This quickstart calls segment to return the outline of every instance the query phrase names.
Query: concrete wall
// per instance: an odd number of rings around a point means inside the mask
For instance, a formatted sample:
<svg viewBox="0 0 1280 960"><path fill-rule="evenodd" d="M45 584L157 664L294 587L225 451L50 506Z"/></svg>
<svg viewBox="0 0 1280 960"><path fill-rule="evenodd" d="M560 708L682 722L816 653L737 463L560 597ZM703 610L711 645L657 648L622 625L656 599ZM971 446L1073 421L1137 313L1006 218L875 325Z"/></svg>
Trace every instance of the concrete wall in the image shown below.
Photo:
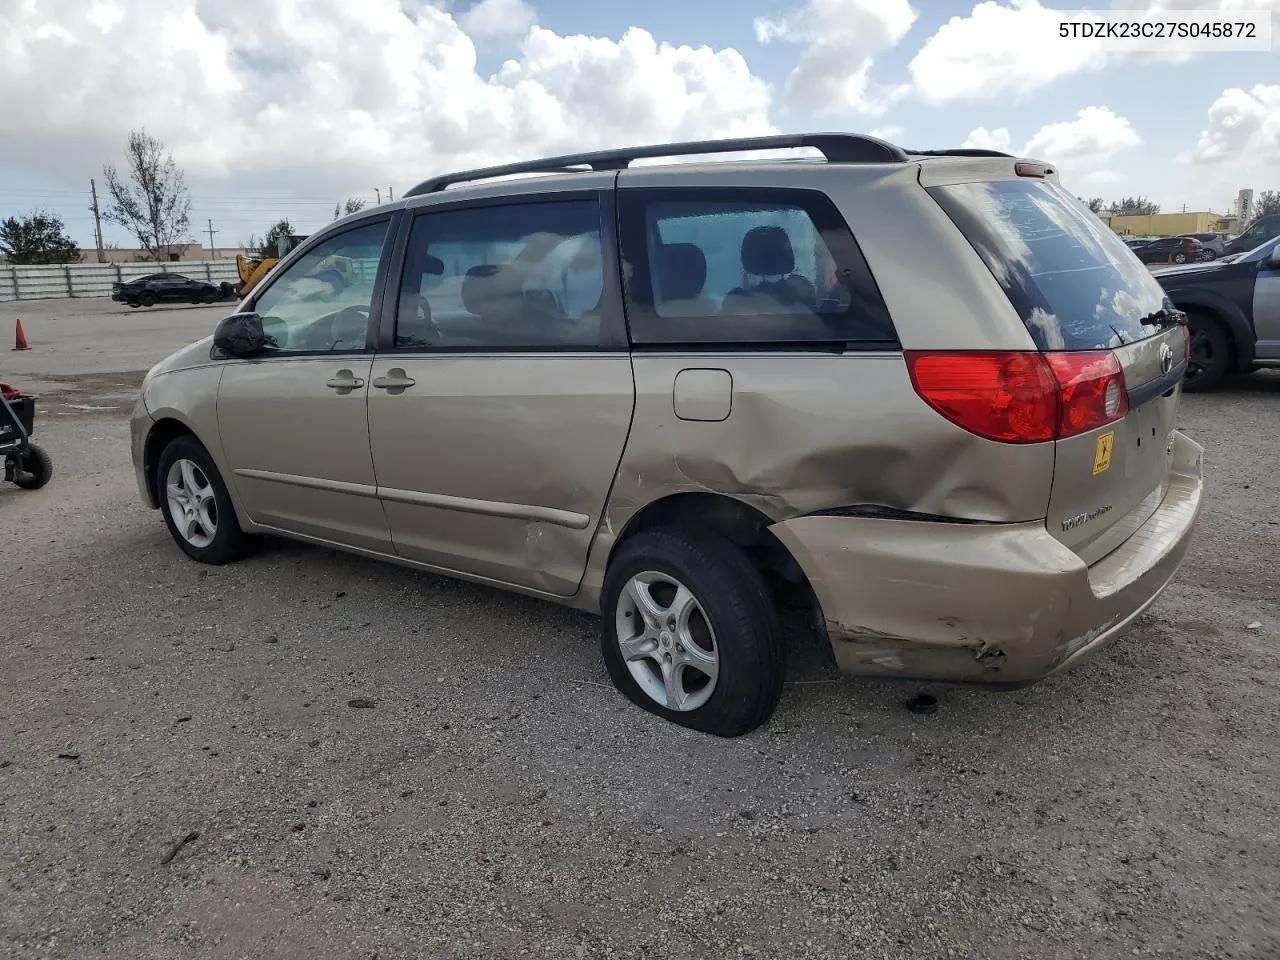
<svg viewBox="0 0 1280 960"><path fill-rule="evenodd" d="M149 263L109 264L87 263L45 266L21 266L0 263L0 301L76 297L102 297L110 295L112 284L134 277L154 273L175 273L216 283L226 281L238 285L239 279L235 262L231 260Z"/></svg>

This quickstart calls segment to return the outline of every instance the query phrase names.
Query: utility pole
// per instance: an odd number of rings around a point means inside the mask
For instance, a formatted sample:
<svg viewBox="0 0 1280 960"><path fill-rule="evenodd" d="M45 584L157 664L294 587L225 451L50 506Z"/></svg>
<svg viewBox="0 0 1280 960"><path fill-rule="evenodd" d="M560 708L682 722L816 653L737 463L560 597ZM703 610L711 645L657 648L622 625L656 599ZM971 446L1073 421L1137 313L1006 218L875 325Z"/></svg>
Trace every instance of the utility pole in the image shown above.
<svg viewBox="0 0 1280 960"><path fill-rule="evenodd" d="M94 215L95 221L95 233L97 257L99 263L104 263L105 259L102 236L101 225L101 218L96 189L96 184L95 180L91 178L92 207L90 208Z"/></svg>
<svg viewBox="0 0 1280 960"><path fill-rule="evenodd" d="M393 188L389 186L388 189L389 198L389 202L394 202L394 197Z"/></svg>
<svg viewBox="0 0 1280 960"><path fill-rule="evenodd" d="M377 205L381 205L381 195L380 188L375 187L375 194L377 198Z"/></svg>
<svg viewBox="0 0 1280 960"><path fill-rule="evenodd" d="M221 231L218 231L213 228L211 218L207 219L207 230L210 239L211 259L217 260L216 249L214 246L214 234Z"/></svg>

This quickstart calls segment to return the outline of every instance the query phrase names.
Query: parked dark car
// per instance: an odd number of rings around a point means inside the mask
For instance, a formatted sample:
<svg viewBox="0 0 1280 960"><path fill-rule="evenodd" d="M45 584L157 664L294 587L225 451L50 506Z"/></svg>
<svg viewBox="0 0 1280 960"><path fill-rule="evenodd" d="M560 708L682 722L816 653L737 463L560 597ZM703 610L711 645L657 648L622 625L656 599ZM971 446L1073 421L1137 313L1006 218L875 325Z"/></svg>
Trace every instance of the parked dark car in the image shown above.
<svg viewBox="0 0 1280 960"><path fill-rule="evenodd" d="M218 284L175 273L156 273L132 278L121 283L113 283L111 299L136 308L140 306L148 307L163 302L213 303L231 296L234 292L233 285L225 282Z"/></svg>
<svg viewBox="0 0 1280 960"><path fill-rule="evenodd" d="M1243 233L1228 242L1224 248L1223 254L1245 253L1270 240L1280 235L1280 215L1270 215L1257 218L1251 223Z"/></svg>
<svg viewBox="0 0 1280 960"><path fill-rule="evenodd" d="M1199 261L1202 257L1202 249L1199 241L1184 237L1159 238L1145 245L1134 248L1134 252L1144 264L1170 263L1180 264Z"/></svg>
<svg viewBox="0 0 1280 960"><path fill-rule="evenodd" d="M1229 237L1226 233L1210 232L1200 232L1182 235L1186 238L1193 239L1200 242L1202 250L1201 260L1212 260L1223 255Z"/></svg>
<svg viewBox="0 0 1280 960"><path fill-rule="evenodd" d="M1154 274L1175 307L1187 313L1190 336L1190 360L1184 387L1190 391L1210 389L1231 373L1247 372L1266 367L1280 367L1280 235L1237 258L1171 268Z"/></svg>

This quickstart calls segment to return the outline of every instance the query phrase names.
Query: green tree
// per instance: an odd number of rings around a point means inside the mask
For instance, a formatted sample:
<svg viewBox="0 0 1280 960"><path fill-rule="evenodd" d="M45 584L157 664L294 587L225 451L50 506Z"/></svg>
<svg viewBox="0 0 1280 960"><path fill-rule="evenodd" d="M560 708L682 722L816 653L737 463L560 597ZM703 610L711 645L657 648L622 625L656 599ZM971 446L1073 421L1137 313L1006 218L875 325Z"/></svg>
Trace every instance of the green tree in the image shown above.
<svg viewBox="0 0 1280 960"><path fill-rule="evenodd" d="M1104 200L1100 197L1094 197L1086 201L1088 208L1095 214L1102 214L1104 207Z"/></svg>
<svg viewBox="0 0 1280 960"><path fill-rule="evenodd" d="M348 197L343 205L335 205L334 216L334 221L345 215L349 215L358 212L364 208L367 202L363 199L353 197Z"/></svg>
<svg viewBox="0 0 1280 960"><path fill-rule="evenodd" d="M127 228L137 239L140 246L155 260L167 260L172 245L185 241L189 235L191 203L183 172L166 151L163 143L142 130L130 130L126 151L127 169L121 174L111 163L104 167L109 200L102 218Z"/></svg>
<svg viewBox="0 0 1280 960"><path fill-rule="evenodd" d="M21 218L12 216L0 223L0 250L12 264L24 265L73 263L80 261L81 257L77 244L67 236L64 224L60 217L36 209Z"/></svg>
<svg viewBox="0 0 1280 960"><path fill-rule="evenodd" d="M255 252L262 257L276 257L280 256L278 241L284 240L283 246L286 253L290 246L289 237L294 234L294 229L287 218L282 218L267 230L260 243L256 244L256 250L250 246L250 252Z"/></svg>
<svg viewBox="0 0 1280 960"><path fill-rule="evenodd" d="M1265 216L1280 214L1280 191L1272 190L1264 190L1257 197L1252 212L1253 216L1250 222Z"/></svg>
<svg viewBox="0 0 1280 960"><path fill-rule="evenodd" d="M1109 212L1113 215L1154 215L1160 213L1160 206L1148 200L1143 196L1137 197L1127 197L1110 205Z"/></svg>

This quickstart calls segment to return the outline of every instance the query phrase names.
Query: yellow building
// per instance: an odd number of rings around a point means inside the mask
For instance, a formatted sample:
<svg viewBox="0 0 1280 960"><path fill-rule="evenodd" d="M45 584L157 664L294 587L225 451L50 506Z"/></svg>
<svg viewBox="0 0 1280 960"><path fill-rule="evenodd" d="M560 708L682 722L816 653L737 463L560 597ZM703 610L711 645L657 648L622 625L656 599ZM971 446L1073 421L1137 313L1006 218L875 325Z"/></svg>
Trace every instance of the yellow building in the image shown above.
<svg viewBox="0 0 1280 960"><path fill-rule="evenodd" d="M1181 213L1164 213L1149 215L1132 215L1100 216L1115 232L1123 236L1141 236L1168 237L1204 232L1233 232L1236 228L1235 218L1229 215L1206 212L1185 212Z"/></svg>

